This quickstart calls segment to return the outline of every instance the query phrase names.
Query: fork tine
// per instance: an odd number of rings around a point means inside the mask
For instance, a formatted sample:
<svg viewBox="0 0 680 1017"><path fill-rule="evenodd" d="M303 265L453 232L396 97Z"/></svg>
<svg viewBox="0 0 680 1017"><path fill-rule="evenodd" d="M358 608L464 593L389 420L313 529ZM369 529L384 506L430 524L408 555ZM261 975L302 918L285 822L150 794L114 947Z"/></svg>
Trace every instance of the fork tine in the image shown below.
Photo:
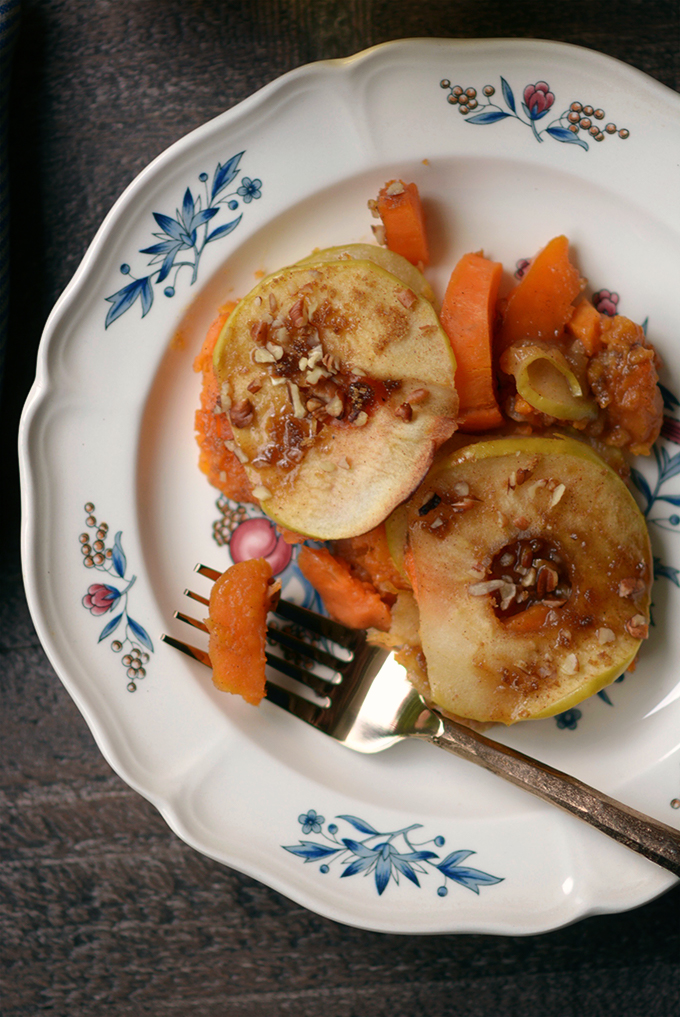
<svg viewBox="0 0 680 1017"><path fill-rule="evenodd" d="M284 600L280 600L274 613L280 617L300 625L335 642L348 649L353 649L365 639L363 631L349 629L343 625L300 606Z"/></svg>
<svg viewBox="0 0 680 1017"><path fill-rule="evenodd" d="M303 658L314 661L336 672L342 672L349 662L341 660L322 649L281 630L270 627L267 631L267 640L291 650ZM173 617L205 633L210 632L207 626L203 621L176 610ZM292 675L312 687L312 679L316 677L300 665L297 673ZM273 661L278 661L282 658L272 655ZM330 682L326 679L320 679L327 684Z"/></svg>
<svg viewBox="0 0 680 1017"><path fill-rule="evenodd" d="M332 687L332 682L271 653L266 653L266 658L271 667L282 674L299 681L312 691L322 696L326 695L328 689ZM169 645L211 669L212 665L209 655L206 651L163 633L160 638ZM292 692L289 693L281 689L281 694L289 695L291 704L290 712L295 712L297 717L304 708L300 705L294 705L298 702L310 705L308 701ZM177 612L175 616L192 624L194 619L182 618ZM316 709L325 707L321 704L310 704Z"/></svg>
<svg viewBox="0 0 680 1017"><path fill-rule="evenodd" d="M333 688L333 682L321 676L316 674L293 662L269 652L265 653L267 661L272 668L287 676L296 680L314 692L322 696L328 696L329 690Z"/></svg>
<svg viewBox="0 0 680 1017"><path fill-rule="evenodd" d="M209 668L212 666L208 652L178 640L173 637L163 633L160 638L169 645L196 660Z"/></svg>
<svg viewBox="0 0 680 1017"><path fill-rule="evenodd" d="M300 606L284 600L280 599L274 613L283 618L300 625L331 640L346 648L352 649L364 640L363 632L350 629L343 625ZM215 582L223 573L204 564L198 563L193 571ZM186 595L206 604L206 601L190 591L185 591Z"/></svg>
<svg viewBox="0 0 680 1017"><path fill-rule="evenodd" d="M339 681L316 674L299 663L270 652L266 652L267 663L274 672L298 682L324 699L324 703L314 703L293 691L278 684L273 674L267 682L266 696L272 702L303 720L323 730L328 726L332 705L336 707L351 695L351 683L346 689L342 687L366 652L366 640L363 631L354 630L300 606L280 599L274 612L278 617L304 628L313 636L320 636L350 652L350 660L342 659L315 644L281 629L270 626L267 632L268 641L293 651L304 661L312 661L339 675ZM164 634L160 637L170 645L210 668L212 667L209 654L203 650ZM208 628L204 622L177 610L173 617L207 634ZM196 564L194 571L213 582L221 576L221 572L203 564ZM188 598L209 607L209 599L187 588L184 592Z"/></svg>
<svg viewBox="0 0 680 1017"><path fill-rule="evenodd" d="M197 564L194 569L195 572L215 582L223 573L203 564Z"/></svg>
<svg viewBox="0 0 680 1017"><path fill-rule="evenodd" d="M197 629L206 633L209 632L208 628L204 622L187 615L179 611L175 611L174 616L176 619L188 624Z"/></svg>
<svg viewBox="0 0 680 1017"><path fill-rule="evenodd" d="M302 657L316 662L341 673L347 666L349 662L338 658L332 654L313 644L305 641L286 631L270 626L267 633L267 639L271 642L287 648Z"/></svg>
<svg viewBox="0 0 680 1017"><path fill-rule="evenodd" d="M282 674L294 679L321 696L327 696L328 690L334 684L332 679L316 674L299 664L267 651L265 655L270 666ZM267 638L298 653L303 657L321 664L334 672L338 672L344 663L321 649L278 630L268 629ZM209 655L202 650L164 635L164 640L207 666L212 667ZM204 622L179 611L174 611L174 617L200 631L208 634L209 630Z"/></svg>
<svg viewBox="0 0 680 1017"><path fill-rule="evenodd" d="M265 692L266 699L287 712L319 729L323 730L322 720L326 712L325 708L306 699L270 681L267 681Z"/></svg>

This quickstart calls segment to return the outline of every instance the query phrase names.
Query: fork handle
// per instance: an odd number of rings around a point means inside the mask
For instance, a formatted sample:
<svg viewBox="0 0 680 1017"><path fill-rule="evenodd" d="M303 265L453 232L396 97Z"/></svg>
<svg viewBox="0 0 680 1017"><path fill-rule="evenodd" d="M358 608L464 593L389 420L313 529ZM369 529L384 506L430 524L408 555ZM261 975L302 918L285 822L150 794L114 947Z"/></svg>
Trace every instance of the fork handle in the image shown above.
<svg viewBox="0 0 680 1017"><path fill-rule="evenodd" d="M680 831L615 800L575 778L509 747L505 746L448 719L441 718L442 725L437 733L425 735L428 740L454 754L477 764L541 798L560 807L680 877Z"/></svg>

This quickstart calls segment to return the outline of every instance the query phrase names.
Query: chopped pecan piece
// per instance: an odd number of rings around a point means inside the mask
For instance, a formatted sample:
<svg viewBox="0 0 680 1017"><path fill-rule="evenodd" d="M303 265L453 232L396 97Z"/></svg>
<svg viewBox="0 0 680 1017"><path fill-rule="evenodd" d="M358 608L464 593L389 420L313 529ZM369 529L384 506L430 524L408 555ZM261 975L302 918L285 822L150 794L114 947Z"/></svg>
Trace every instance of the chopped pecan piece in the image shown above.
<svg viewBox="0 0 680 1017"><path fill-rule="evenodd" d="M644 592L646 588L645 582L641 579L634 577L629 577L619 581L618 592L619 597L626 598L631 598Z"/></svg>
<svg viewBox="0 0 680 1017"><path fill-rule="evenodd" d="M538 571L536 582L537 594L541 599L556 589L559 579L557 571L549 566L541 566Z"/></svg>
<svg viewBox="0 0 680 1017"><path fill-rule="evenodd" d="M289 311L289 319L294 328L300 328L307 324L307 314L305 306L305 298L303 294L294 302Z"/></svg>
<svg viewBox="0 0 680 1017"><path fill-rule="evenodd" d="M648 624L643 614L637 614L626 621L625 626L628 633L635 639L645 639L648 635Z"/></svg>
<svg viewBox="0 0 680 1017"><path fill-rule="evenodd" d="M239 428L243 428L248 426L252 423L254 414L253 406L249 399L244 399L236 403L232 404L229 415L232 426Z"/></svg>

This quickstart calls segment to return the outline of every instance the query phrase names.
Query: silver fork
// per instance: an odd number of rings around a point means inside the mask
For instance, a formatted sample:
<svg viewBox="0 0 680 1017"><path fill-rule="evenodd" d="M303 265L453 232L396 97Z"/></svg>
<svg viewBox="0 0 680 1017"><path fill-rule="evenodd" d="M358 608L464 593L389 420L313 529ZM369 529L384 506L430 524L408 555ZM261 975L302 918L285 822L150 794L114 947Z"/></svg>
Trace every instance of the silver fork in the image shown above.
<svg viewBox="0 0 680 1017"><path fill-rule="evenodd" d="M364 631L353 630L292 603L280 599L274 615L309 633L307 638L269 625L268 641L293 656L288 658L266 651L271 672L266 685L266 699L355 751L371 754L386 749L408 736L423 739L496 774L543 799L567 811L680 877L680 831L621 803L569 775L438 714L428 707L392 654L368 644ZM164 634L161 639L210 668L208 652ZM175 618L207 633L204 622L177 611ZM216 580L220 572L200 564L195 570L207 579ZM187 589L185 595L207 607L209 599ZM316 664L328 672L330 679L310 669ZM281 675L301 684L295 692ZM326 641L326 647L318 646L318 639Z"/></svg>

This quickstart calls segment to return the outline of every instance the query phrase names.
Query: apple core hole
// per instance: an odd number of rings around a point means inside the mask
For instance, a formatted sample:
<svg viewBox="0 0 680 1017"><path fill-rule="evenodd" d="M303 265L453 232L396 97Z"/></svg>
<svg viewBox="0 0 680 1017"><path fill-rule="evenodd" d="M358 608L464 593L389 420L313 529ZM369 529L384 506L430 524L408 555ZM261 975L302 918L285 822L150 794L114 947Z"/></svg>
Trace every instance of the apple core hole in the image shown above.
<svg viewBox="0 0 680 1017"><path fill-rule="evenodd" d="M519 538L507 544L496 553L487 572L486 579L498 582L500 586L491 593L495 613L500 620L506 621L538 604L542 605L548 610L562 608L571 595L572 587L569 569L563 551L554 541L541 537Z"/></svg>

